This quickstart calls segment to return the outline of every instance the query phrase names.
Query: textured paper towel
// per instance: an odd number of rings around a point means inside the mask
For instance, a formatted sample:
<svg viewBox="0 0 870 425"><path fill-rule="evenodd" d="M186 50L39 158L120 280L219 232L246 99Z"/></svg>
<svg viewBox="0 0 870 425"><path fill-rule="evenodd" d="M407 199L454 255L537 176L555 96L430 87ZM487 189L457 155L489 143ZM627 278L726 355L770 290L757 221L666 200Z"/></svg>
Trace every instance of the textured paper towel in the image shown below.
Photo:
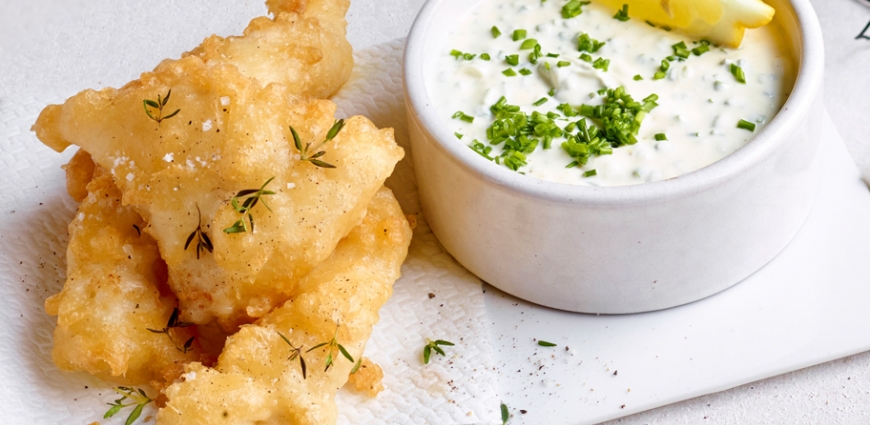
<svg viewBox="0 0 870 425"><path fill-rule="evenodd" d="M91 66L73 52L60 50L49 56L29 54L26 48L10 53L7 43L0 43L0 164L5 174L0 181L0 326L0 420L3 424L122 423L124 417L102 420L106 402L113 400L109 385L85 374L60 372L51 362L51 336L55 320L46 315L42 306L46 297L60 290L65 274L66 228L77 205L65 193L63 172L59 168L71 155L72 151L59 155L41 145L29 130L41 108L85 87L65 76L43 84L34 75L57 61L72 69ZM376 327L365 354L385 368L385 391L373 400L342 391L339 395L340 424L498 423L497 381L491 339L480 282L445 253L420 216L402 278L396 283L394 296L381 311L381 321ZM357 66L352 80L336 99L342 115L367 114L380 126L395 126L397 140L408 149L401 90L401 40L357 53ZM416 189L408 155L389 182L407 213L417 213ZM445 339L458 343L445 357L434 357L430 365L423 366L420 353L427 337ZM129 71L109 69L104 78L113 85L122 83ZM105 57L107 63L126 60L127 51L118 51L115 57ZM146 410L142 419L154 414L154 410ZM160 56L147 61L153 65Z"/></svg>

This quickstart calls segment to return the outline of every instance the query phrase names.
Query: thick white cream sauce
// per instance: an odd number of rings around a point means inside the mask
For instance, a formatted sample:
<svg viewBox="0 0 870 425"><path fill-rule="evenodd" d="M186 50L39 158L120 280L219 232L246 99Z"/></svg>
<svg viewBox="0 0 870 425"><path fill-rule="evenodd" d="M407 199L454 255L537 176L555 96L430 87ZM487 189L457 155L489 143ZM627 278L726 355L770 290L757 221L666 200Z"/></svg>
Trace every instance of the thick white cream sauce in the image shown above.
<svg viewBox="0 0 870 425"><path fill-rule="evenodd" d="M583 14L564 20L560 11L566 0L483 0L460 20L446 38L434 70L429 70L427 85L430 97L439 114L451 130L464 136L455 143L469 144L475 139L490 147L485 131L495 119L489 108L503 95L509 104L520 106L523 112L560 112L555 108L564 102L579 108L580 104L600 105L604 99L597 93L600 89L622 87L638 102L654 93L658 95L658 106L646 116L639 131L636 144L614 148L611 155L594 156L583 167L565 168L573 159L561 148L562 138L554 139L550 149L544 149L540 144L518 171L541 179L569 184L601 186L633 185L672 178L707 166L742 147L769 122L785 102L793 83L793 69L779 28L775 21L762 28L747 31L740 49L726 49L713 46L701 56L691 55L687 60L671 62L665 79L652 80L663 59L674 54L672 45L684 41L689 49L699 46L696 41L676 33L652 27L637 19L622 22L613 18L613 12L595 3L583 7ZM581 32L607 44L591 55L611 60L607 72L579 59L576 39ZM541 52L559 54L558 58L542 57L535 66L528 61L529 50L520 50L521 41L512 41L512 32L522 28L543 47ZM745 73L746 84L740 84L730 70L730 63L737 63ZM456 59L449 54L453 49L477 55L473 60ZM736 126L741 119L757 124L754 133ZM475 118L472 124L452 117L459 110ZM504 57L519 53L519 65L510 67ZM513 68L519 74L510 78L501 72ZM561 127L582 117L555 121ZM493 39L491 26L498 27L502 35ZM664 132L668 141L656 141L654 135ZM492 157L501 153L503 144L493 147ZM532 104L545 96L548 100L542 106ZM583 177L588 170L596 170L597 176ZM484 52L492 56L488 62L479 58ZM571 65L559 68L557 61L568 61ZM530 75L519 75L521 68L533 71ZM542 68L544 62L550 62L550 74ZM635 75L643 76L643 80L634 80ZM555 96L547 95L554 88Z"/></svg>

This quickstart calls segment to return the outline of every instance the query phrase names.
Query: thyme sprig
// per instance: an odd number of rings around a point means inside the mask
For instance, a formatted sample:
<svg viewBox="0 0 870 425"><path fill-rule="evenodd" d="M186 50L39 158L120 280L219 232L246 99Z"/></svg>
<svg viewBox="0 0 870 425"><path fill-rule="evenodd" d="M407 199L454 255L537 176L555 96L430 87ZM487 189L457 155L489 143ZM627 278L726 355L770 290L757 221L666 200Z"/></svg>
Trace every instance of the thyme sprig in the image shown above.
<svg viewBox="0 0 870 425"><path fill-rule="evenodd" d="M184 248L186 251L188 247L195 238L197 239L196 252L196 258L200 259L200 252L206 250L212 254L214 247L208 235L202 229L201 213L200 208L196 206L198 213L198 223L197 227L189 236L185 244Z"/></svg>
<svg viewBox="0 0 870 425"><path fill-rule="evenodd" d="M230 227L223 229L226 234L239 233L243 233L248 231L248 221L250 224L250 231L254 232L254 220L251 211L261 200L263 204L271 213L271 209L261 197L265 195L273 195L276 193L264 188L276 177L271 177L258 189L247 189L239 191L232 199L231 203L235 211L242 214L241 218ZM245 199L240 205L239 200Z"/></svg>
<svg viewBox="0 0 870 425"><path fill-rule="evenodd" d="M307 379L307 369L306 364L302 355L302 350L303 346L295 347L282 333L278 332L279 336L290 346L291 350L291 355L288 357L288 361L293 361L297 358L299 359L301 370L302 371L303 379Z"/></svg>
<svg viewBox="0 0 870 425"><path fill-rule="evenodd" d="M147 396L145 392L141 389L135 389L131 387L127 387L119 386L112 389L123 397L115 400L114 403L106 403L112 407L104 414L104 419L110 418L117 414L121 409L132 406L136 406L132 411L126 420L125 425L132 425L139 417L144 407L153 400ZM124 401L130 399L130 403L125 404Z"/></svg>
<svg viewBox="0 0 870 425"><path fill-rule="evenodd" d="M179 312L178 308L175 307L165 327L159 330L149 328L145 328L152 333L166 334L170 341L175 345L177 350L185 354L191 349L192 344L195 339L195 335L187 339L180 349L169 331L175 328L183 328L193 326L194 323L184 322L178 321Z"/></svg>
<svg viewBox="0 0 870 425"><path fill-rule="evenodd" d="M165 97L166 98L161 98L160 94L157 95L157 99L156 101L148 99L143 100L143 107L148 117L156 122L157 122L159 126L162 121L173 117L179 113L181 109L178 109L167 116L163 116L163 110L170 98L171 92L170 88ZM150 108L155 108L158 110L156 118L152 113Z"/></svg>
<svg viewBox="0 0 870 425"><path fill-rule="evenodd" d="M455 344L451 342L443 340L437 340L433 341L427 338L427 344L424 346L423 353L424 364L428 364L430 359L431 353L434 350L438 354L442 356L446 356L445 352L438 346L454 346Z"/></svg>
<svg viewBox="0 0 870 425"><path fill-rule="evenodd" d="M320 343L309 349L305 352L307 353L319 348L326 346L328 354L326 359L324 372L326 372L334 363L335 356L334 355L336 349L348 360L352 363L354 363L354 359L348 352L343 345L337 342L338 326L333 337L330 341Z"/></svg>
<svg viewBox="0 0 870 425"><path fill-rule="evenodd" d="M335 166L318 159L327 153L322 150L318 150L325 144L334 139L343 128L345 124L344 119L335 120L324 141L312 148L311 143L307 143L303 146L300 138L298 134L292 126L288 126L294 139L295 146L299 150L302 161L309 161L314 165L323 168L336 168Z"/></svg>

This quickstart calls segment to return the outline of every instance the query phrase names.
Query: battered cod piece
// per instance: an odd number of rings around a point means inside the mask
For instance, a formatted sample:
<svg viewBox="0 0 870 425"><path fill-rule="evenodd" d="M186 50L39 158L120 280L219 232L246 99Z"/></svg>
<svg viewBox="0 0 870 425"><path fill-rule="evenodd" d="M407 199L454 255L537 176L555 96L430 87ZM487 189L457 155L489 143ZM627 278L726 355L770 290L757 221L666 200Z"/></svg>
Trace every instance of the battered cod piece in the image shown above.
<svg viewBox="0 0 870 425"><path fill-rule="evenodd" d="M270 83L279 83L285 86L289 92L297 95L323 99L330 97L349 79L353 66L352 48L346 38L346 23L345 16L350 4L349 0L322 0L318 1L294 0L266 2L275 18L259 17L252 20L242 36L225 38L215 35L210 36L198 47L184 56L195 55L207 63L223 62L236 66L242 74L256 79L263 85Z"/></svg>
<svg viewBox="0 0 870 425"><path fill-rule="evenodd" d="M220 62L208 64L195 55L175 61L167 61L120 89L87 90L58 105L49 106L41 113L35 128L40 139L58 150L73 142L87 150L98 164L109 170L123 193L123 204L133 206L149 225L142 230L156 239L170 272L169 284L180 300L183 320L203 324L216 320L228 331L261 316L290 297L297 281L330 254L338 242L360 221L371 198L404 154L395 143L392 129L379 130L364 117L349 118L336 136L319 149L326 154L317 158L337 168L323 168L301 156L290 127L296 130L302 147L324 142L334 123L335 105L329 101L294 98L279 84L262 85L240 73L237 67ZM166 111L181 110L177 115L157 122L143 112L143 99L155 99L171 90ZM188 238L200 225L213 243L213 252L200 255L185 247ZM247 213L239 210L246 197L235 198L242 190L270 190ZM240 218L246 227L244 232L226 233Z"/></svg>
<svg viewBox="0 0 870 425"><path fill-rule="evenodd" d="M205 361L195 340L186 350L184 343L195 336L193 328L176 328L169 331L171 336L149 332L148 328L160 330L166 326L178 301L165 284L166 270L159 255L156 242L146 234L140 234L135 227L144 227L143 219L131 208L120 205L121 192L113 185L111 176L89 163L86 154L76 155L67 168L68 175L86 175L88 168L97 175L87 186L87 194L69 228L70 238L67 255L67 278L63 290L46 301L45 306L48 314L59 316L54 335L53 360L61 369L87 372L110 381L130 385L174 380L182 372L183 364L194 360ZM82 185L82 179L70 179L70 186Z"/></svg>
<svg viewBox="0 0 870 425"><path fill-rule="evenodd" d="M334 394L347 380L354 363L345 358L336 347L323 346L312 351L306 350L334 339L357 361L378 318L378 310L390 295L411 239L411 230L397 202L390 191L384 188L373 198L363 223L341 241L333 255L300 282L300 293L253 325L244 325L238 333L229 338L216 366L212 369L195 362L187 366L184 381L171 385L166 391L169 403L158 412L157 423L162 425L249 424L335 424L337 416ZM297 348L307 366L307 377L304 377L300 359L292 356ZM329 352L334 362L328 370L324 370Z"/></svg>

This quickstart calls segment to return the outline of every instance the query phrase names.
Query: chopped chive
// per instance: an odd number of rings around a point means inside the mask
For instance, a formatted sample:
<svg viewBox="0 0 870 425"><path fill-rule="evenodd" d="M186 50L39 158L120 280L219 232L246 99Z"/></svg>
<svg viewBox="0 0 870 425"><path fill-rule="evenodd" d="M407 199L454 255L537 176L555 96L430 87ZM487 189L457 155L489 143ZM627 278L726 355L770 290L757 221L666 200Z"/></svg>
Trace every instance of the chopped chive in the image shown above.
<svg viewBox="0 0 870 425"><path fill-rule="evenodd" d="M463 57L465 60L470 60L474 59L475 56L476 58L476 54L465 53L464 52Z"/></svg>
<svg viewBox="0 0 870 425"><path fill-rule="evenodd" d="M524 76L531 75L532 73L533 72L525 68L521 68L523 69L519 69L521 70L518 72Z"/></svg>
<svg viewBox="0 0 870 425"><path fill-rule="evenodd" d="M590 63L593 61L592 56L586 53L584 53L578 58L588 63Z"/></svg>
<svg viewBox="0 0 870 425"><path fill-rule="evenodd" d="M661 71L666 72L669 70L670 66L670 62L666 60L662 60L661 62L660 69Z"/></svg>
<svg viewBox="0 0 870 425"><path fill-rule="evenodd" d="M510 77L516 76L517 74L513 69L509 68L503 71L502 72L503 75Z"/></svg>
<svg viewBox="0 0 870 425"><path fill-rule="evenodd" d="M562 67L566 67L571 65L571 63L567 61L559 61L558 63L557 61L557 66L561 68Z"/></svg>
<svg viewBox="0 0 870 425"><path fill-rule="evenodd" d="M519 59L519 55L514 54L516 55L509 55L504 58L509 65L514 66L518 65Z"/></svg>
<svg viewBox="0 0 870 425"><path fill-rule="evenodd" d="M545 97L542 98L533 103L534 106L539 106L547 102L549 100Z"/></svg>
<svg viewBox="0 0 870 425"><path fill-rule="evenodd" d="M607 72L609 67L610 61L609 59L598 58L592 63L593 68L603 70L601 71Z"/></svg>
<svg viewBox="0 0 870 425"><path fill-rule="evenodd" d="M666 134L664 133L658 133L654 135L656 141L664 141L668 140Z"/></svg>
<svg viewBox="0 0 870 425"><path fill-rule="evenodd" d="M452 49L450 53L450 55L455 57L458 61L463 54L462 52L455 49Z"/></svg>
<svg viewBox="0 0 870 425"><path fill-rule="evenodd" d="M548 95L552 97L553 96L554 96L556 92L555 89L556 88L551 88L549 92L548 90Z"/></svg>
<svg viewBox="0 0 870 425"><path fill-rule="evenodd" d="M599 89L597 92L598 95L602 96L606 94L607 90L606 88L601 88L603 89Z"/></svg>
<svg viewBox="0 0 870 425"><path fill-rule="evenodd" d="M584 172L583 175L585 177L590 177L595 176L597 175L597 171L594 169Z"/></svg>
<svg viewBox="0 0 870 425"><path fill-rule="evenodd" d="M742 119L737 123L737 128L743 129L747 130L751 132L754 132L756 128L756 124Z"/></svg>
<svg viewBox="0 0 870 425"><path fill-rule="evenodd" d="M500 36L501 34L501 32L497 26L493 26L491 29L491 33L494 39Z"/></svg>
<svg viewBox="0 0 870 425"><path fill-rule="evenodd" d="M564 168L573 168L580 164L579 163L578 161L574 161L570 163Z"/></svg>
<svg viewBox="0 0 870 425"><path fill-rule="evenodd" d="M513 41L518 41L526 38L528 32L524 29L518 29L513 32L512 37Z"/></svg>
<svg viewBox="0 0 870 425"><path fill-rule="evenodd" d="M582 14L582 6L590 4L590 2L588 1L571 0L566 4L562 7L561 12L563 18L566 19L572 18Z"/></svg>
<svg viewBox="0 0 870 425"><path fill-rule="evenodd" d="M554 53L547 53L546 57L557 58L561 55Z"/></svg>
<svg viewBox="0 0 870 425"><path fill-rule="evenodd" d="M701 45L697 47L692 49L692 53L698 56L702 55L702 54L707 52L710 50L709 45L710 44L701 44Z"/></svg>
<svg viewBox="0 0 870 425"><path fill-rule="evenodd" d="M677 43L671 46L673 47L674 55L680 58L685 59L689 58L690 52L685 42L681 42Z"/></svg>
<svg viewBox="0 0 870 425"><path fill-rule="evenodd" d="M639 81L643 80L643 77L639 74L638 74L633 77L634 82L635 81Z"/></svg>
<svg viewBox="0 0 870 425"><path fill-rule="evenodd" d="M491 57L488 53L482 53L484 54L480 54L480 59L487 61L488 61L492 58Z"/></svg>
<svg viewBox="0 0 870 425"><path fill-rule="evenodd" d="M536 39L525 39L521 45L520 46L520 50L526 50L533 49L538 43Z"/></svg>
<svg viewBox="0 0 870 425"><path fill-rule="evenodd" d="M630 19L628 13L628 4L623 4L622 9L618 11L617 12L615 16L613 18L620 21L625 22L629 20Z"/></svg>
<svg viewBox="0 0 870 425"><path fill-rule="evenodd" d="M666 73L662 71L659 71L654 74L653 79L656 80L664 79L665 78L667 74Z"/></svg>
<svg viewBox="0 0 870 425"><path fill-rule="evenodd" d="M547 341L539 340L538 343L539 346L546 347L554 347L558 345Z"/></svg>
<svg viewBox="0 0 870 425"><path fill-rule="evenodd" d="M733 62L730 66L730 71L734 76L737 81L742 84L746 83L744 71L743 72L742 68L734 63Z"/></svg>
<svg viewBox="0 0 870 425"><path fill-rule="evenodd" d="M585 51L591 53L595 53L602 47L607 43L605 42L601 42L597 40L592 38L586 33L581 33L578 37L578 51Z"/></svg>
<svg viewBox="0 0 870 425"><path fill-rule="evenodd" d="M466 122L471 123L474 121L474 117L466 114L465 113L461 111L457 111L457 112L453 114L452 118L456 119L457 118L461 120Z"/></svg>
<svg viewBox="0 0 870 425"><path fill-rule="evenodd" d="M454 133L454 134L457 138L461 140L463 136L464 135L457 132Z"/></svg>
<svg viewBox="0 0 870 425"><path fill-rule="evenodd" d="M656 25L650 21L648 20L646 20L645 23L652 27L656 27Z"/></svg>

